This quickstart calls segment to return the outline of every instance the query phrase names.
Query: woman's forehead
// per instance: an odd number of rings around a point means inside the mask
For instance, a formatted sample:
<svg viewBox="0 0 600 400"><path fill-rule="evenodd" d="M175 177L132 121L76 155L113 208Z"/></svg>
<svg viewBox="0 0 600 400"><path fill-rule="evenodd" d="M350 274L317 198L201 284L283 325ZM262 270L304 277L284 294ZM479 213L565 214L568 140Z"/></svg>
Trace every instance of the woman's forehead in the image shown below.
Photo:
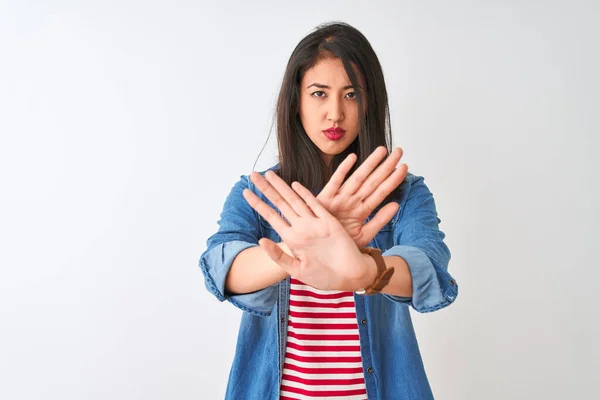
<svg viewBox="0 0 600 400"><path fill-rule="evenodd" d="M330 57L318 60L313 67L307 70L304 75L302 81L303 88L306 88L313 84L324 85L335 89L340 88L351 87L352 84L344 68L342 61L338 58L328 58ZM355 73L357 72L355 67Z"/></svg>

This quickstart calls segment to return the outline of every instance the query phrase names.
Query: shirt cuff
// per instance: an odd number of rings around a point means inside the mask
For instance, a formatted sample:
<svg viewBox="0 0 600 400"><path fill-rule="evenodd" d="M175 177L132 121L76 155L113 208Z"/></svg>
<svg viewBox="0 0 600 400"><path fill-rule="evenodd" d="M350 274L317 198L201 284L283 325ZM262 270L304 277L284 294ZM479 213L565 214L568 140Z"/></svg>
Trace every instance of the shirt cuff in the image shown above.
<svg viewBox="0 0 600 400"><path fill-rule="evenodd" d="M258 244L241 241L228 241L220 244L205 252L201 257L199 263L205 279L206 288L220 301L227 300L237 307L246 312L260 316L268 316L270 315L277 300L277 284L268 287L251 293L233 295L225 292L225 280L235 257L244 250L248 248L258 246Z"/></svg>
<svg viewBox="0 0 600 400"><path fill-rule="evenodd" d="M398 256L404 259L408 265L412 280L413 293L412 297L404 297L386 294L383 295L393 301L403 303L410 305L418 312L430 312L444 307L450 304L451 300L445 296L441 287L437 274L436 269L428 256L420 249L412 246L400 245L396 245L384 252L382 256ZM455 295L450 297L454 299Z"/></svg>

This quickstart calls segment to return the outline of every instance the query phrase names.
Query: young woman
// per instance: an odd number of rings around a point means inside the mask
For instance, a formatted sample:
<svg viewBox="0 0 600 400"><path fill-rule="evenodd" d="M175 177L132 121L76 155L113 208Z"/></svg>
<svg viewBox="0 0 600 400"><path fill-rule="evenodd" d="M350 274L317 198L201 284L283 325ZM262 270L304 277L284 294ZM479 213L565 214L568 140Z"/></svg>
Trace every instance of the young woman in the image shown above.
<svg viewBox="0 0 600 400"><path fill-rule="evenodd" d="M331 23L319 27L299 42L288 62L277 105L279 163L266 171L241 177L226 199L217 232L211 236L199 261L208 290L221 301L227 300L244 311L226 395L226 399L433 399L410 318L409 306L419 312L432 312L453 303L457 295L457 284L447 271L450 255L441 230L433 196L421 177L408 173L405 163L396 168L403 152L398 148L392 150L387 95L382 70L376 55L366 38L354 28L344 23Z"/></svg>

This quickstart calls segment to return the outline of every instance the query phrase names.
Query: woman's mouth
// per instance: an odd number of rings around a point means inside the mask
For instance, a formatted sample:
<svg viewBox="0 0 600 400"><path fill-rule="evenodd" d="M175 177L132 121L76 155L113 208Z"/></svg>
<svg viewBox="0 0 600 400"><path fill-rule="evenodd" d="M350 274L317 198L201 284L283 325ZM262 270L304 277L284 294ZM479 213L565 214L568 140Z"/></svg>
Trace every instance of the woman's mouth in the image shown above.
<svg viewBox="0 0 600 400"><path fill-rule="evenodd" d="M337 140L341 139L344 135L346 131L344 129L340 128L331 128L324 131L323 131L325 135L328 139L336 141Z"/></svg>

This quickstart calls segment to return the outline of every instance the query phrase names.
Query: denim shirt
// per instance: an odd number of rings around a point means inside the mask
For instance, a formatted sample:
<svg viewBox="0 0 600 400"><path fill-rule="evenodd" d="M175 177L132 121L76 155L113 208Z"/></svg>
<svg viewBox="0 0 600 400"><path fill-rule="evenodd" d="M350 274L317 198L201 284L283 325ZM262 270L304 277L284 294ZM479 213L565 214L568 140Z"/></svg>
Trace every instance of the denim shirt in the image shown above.
<svg viewBox="0 0 600 400"><path fill-rule="evenodd" d="M367 296L354 294L364 375L368 399L373 400L434 399L428 382L410 316L410 308L422 313L438 310L451 304L458 294L458 285L447 270L451 254L443 240L445 235L438 227L441 221L438 217L433 196L421 177L408 173L400 188L399 209L395 216L375 237L368 246L380 248L385 256L400 256L407 262L412 278L413 295L409 298L382 294ZM258 245L258 240L264 236L276 242L282 241L275 230L249 206L241 194L247 187L281 214L273 204L253 185L248 176L241 176L226 199L220 218L218 231L207 240L207 246L198 263L204 275L206 288L220 301L226 300L243 311L233 363L230 372L225 398L235 400L257 399L278 400L286 345L289 304L289 278L261 290L247 294L231 295L225 291L225 278L235 257L243 250Z"/></svg>

